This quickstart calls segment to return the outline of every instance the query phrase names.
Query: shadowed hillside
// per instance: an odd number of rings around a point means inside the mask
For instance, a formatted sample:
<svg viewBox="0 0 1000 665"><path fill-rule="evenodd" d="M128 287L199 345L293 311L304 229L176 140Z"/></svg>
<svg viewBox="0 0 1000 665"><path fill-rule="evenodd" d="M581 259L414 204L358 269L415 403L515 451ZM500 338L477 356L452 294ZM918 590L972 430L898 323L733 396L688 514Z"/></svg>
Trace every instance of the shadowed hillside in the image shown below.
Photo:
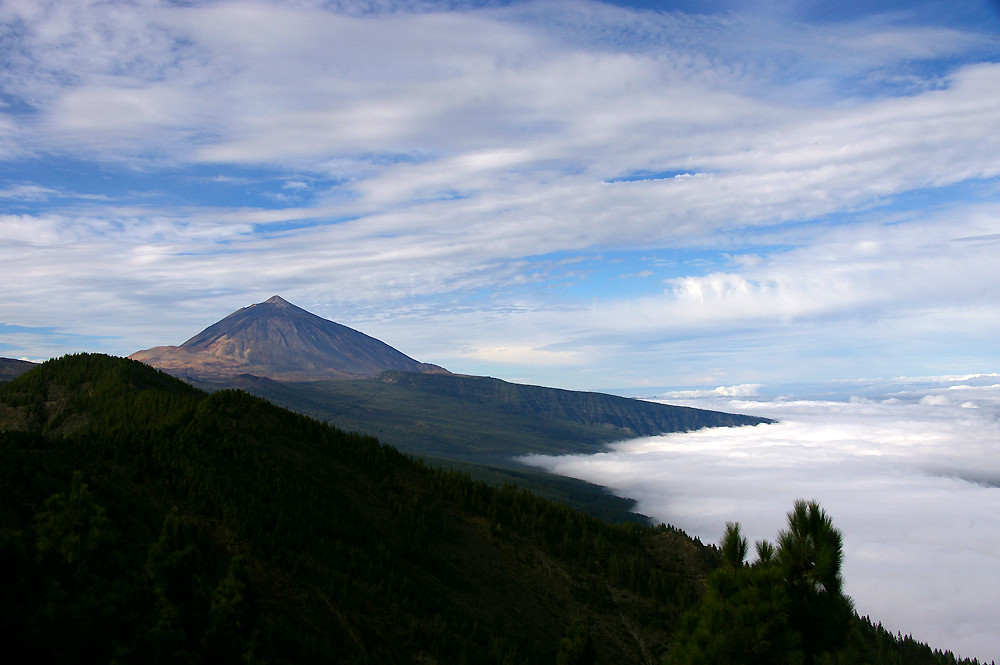
<svg viewBox="0 0 1000 665"><path fill-rule="evenodd" d="M529 474L540 480L544 473L526 470L513 459L521 454L595 453L608 443L630 438L710 427L752 425L770 421L766 419L654 403L602 394L515 384L491 378L453 374L437 366L416 361L380 341L310 313L277 297L232 313L178 347L158 347L130 356L208 390L238 388L346 430L373 435L386 443L440 465L475 463L499 466L485 475L514 474L520 483ZM590 505L597 488L578 486L584 493L577 505ZM550 477L535 487L557 482ZM618 515L631 519L623 509Z"/></svg>
<svg viewBox="0 0 1000 665"><path fill-rule="evenodd" d="M722 427L752 425L770 421L762 418L692 408L666 405L599 393L575 391L509 383L495 378L460 375L439 376L387 371L377 377L378 381L473 403L493 405L507 413L531 416L546 419L575 421L585 425L600 427L613 431L619 438L649 436L669 432L687 431L708 427Z"/></svg>
<svg viewBox="0 0 1000 665"><path fill-rule="evenodd" d="M206 394L137 362L98 356L74 356L50 362L0 388L0 483L5 489L0 515L8 590L2 620L21 641L3 648L25 648L51 663L81 652L100 662L119 649L121 662L147 662L150 654L180 651L199 661L218 652L223 660L241 660L249 648L260 662L330 662L553 663L562 637L580 620L603 662L643 663L645 650L662 651L681 611L697 598L697 571L706 571L713 553L672 530L608 525L509 487L497 490L460 474L428 469L370 438L348 434L234 390Z"/></svg>
<svg viewBox="0 0 1000 665"><path fill-rule="evenodd" d="M4 358L0 358L0 383L10 380L25 373L37 365L31 362L14 359Z"/></svg>
<svg viewBox="0 0 1000 665"><path fill-rule="evenodd" d="M79 355L48 362L0 387L0 580L1 661L30 656L37 663L539 663L656 663L669 654L684 612L697 608L708 572L720 562L719 553L668 527L612 526L509 486L495 488L458 473L428 468L371 438L344 432L235 390L205 393L140 363L97 355ZM956 660L855 618L847 647L834 655L837 663L948 663Z"/></svg>
<svg viewBox="0 0 1000 665"><path fill-rule="evenodd" d="M612 521L644 521L645 517L632 513L634 501L612 495L606 488L555 476L517 462L517 455L584 453L599 451L605 444L637 436L721 426L750 425L768 421L764 419L652 403L608 395L513 384L496 379L453 374L435 365L418 362L383 342L308 312L277 296L236 311L178 346L157 347L134 353L131 357L209 391L238 388L345 430L376 436L383 442L444 468L460 468L490 482L514 482ZM25 369L11 360L12 370Z"/></svg>

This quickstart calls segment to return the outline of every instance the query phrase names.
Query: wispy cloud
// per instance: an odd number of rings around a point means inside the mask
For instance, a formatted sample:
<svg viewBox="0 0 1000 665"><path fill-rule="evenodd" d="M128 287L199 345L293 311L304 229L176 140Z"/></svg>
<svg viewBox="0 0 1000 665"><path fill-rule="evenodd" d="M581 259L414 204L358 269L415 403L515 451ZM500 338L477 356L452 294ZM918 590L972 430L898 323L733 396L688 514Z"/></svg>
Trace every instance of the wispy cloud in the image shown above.
<svg viewBox="0 0 1000 665"><path fill-rule="evenodd" d="M723 361L734 367L730 383L765 379L720 357L716 367L708 357L721 349L753 348L754 337L779 336L794 351L789 366L849 330L882 352L902 330L907 354L925 354L931 332L962 335L966 347L995 362L995 352L979 346L998 326L988 240L998 234L999 47L989 33L918 12L873 12L837 22L803 18L805 11L651 12L588 1L469 3L4 3L0 187L19 207L2 219L11 294L0 302L9 319L46 326L80 304L73 318L84 330L116 322L124 354L149 344L145 303L213 309L222 293L243 303L278 293L350 325L374 326L412 354L459 370L498 370L507 356L454 349L525 348L524 359L559 352L561 373L533 372L526 359L518 373L539 383L571 381L574 387L644 382L678 364L671 358L693 336L726 341L666 381L718 375ZM614 274L568 273L559 260L588 252L624 261ZM160 335L184 339L199 323L180 315Z"/></svg>
<svg viewBox="0 0 1000 665"><path fill-rule="evenodd" d="M52 188L31 184L21 184L19 185L12 185L0 190L0 199L36 201L46 200L54 196L58 195L58 191Z"/></svg>

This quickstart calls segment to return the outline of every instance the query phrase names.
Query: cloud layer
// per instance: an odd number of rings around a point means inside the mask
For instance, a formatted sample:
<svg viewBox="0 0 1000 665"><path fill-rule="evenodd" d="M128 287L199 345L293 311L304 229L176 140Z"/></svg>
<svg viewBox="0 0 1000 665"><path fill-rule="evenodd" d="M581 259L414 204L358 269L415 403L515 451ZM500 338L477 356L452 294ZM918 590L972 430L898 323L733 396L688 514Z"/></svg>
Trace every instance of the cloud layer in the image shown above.
<svg viewBox="0 0 1000 665"><path fill-rule="evenodd" d="M774 539L796 498L817 499L845 535L845 586L860 613L937 648L988 661L1000 655L1000 625L993 607L1000 578L1000 520L995 509L1000 495L1000 465L995 450L1000 437L1000 386L993 377L961 377L895 389L876 398L860 397L841 401L746 398L741 395L755 391L749 385L686 401L690 404L781 419L778 424L746 428L709 430L624 442L599 455L528 459L554 472L614 487L617 493L638 499L637 510L714 543L720 540L726 520L740 521L749 540ZM862 392L865 385L849 386Z"/></svg>
<svg viewBox="0 0 1000 665"><path fill-rule="evenodd" d="M107 338L103 349L123 354L158 343L177 343L227 312L278 293L304 307L374 334L414 356L461 370L577 387L783 380L817 357L816 372L883 363L887 373L990 369L999 360L991 340L1000 332L992 254L1000 233L999 196L1000 50L986 5L978 28L921 10L879 10L834 21L802 10L650 11L584 0L501 3L339 3L231 1L196 4L11 0L0 7L4 67L0 76L0 260L5 265L2 323ZM0 339L0 354L40 356L56 346L42 334ZM774 339L790 353L783 363L754 361L762 339ZM859 360L846 364L839 342L856 338ZM936 348L943 336L956 348Z"/></svg>

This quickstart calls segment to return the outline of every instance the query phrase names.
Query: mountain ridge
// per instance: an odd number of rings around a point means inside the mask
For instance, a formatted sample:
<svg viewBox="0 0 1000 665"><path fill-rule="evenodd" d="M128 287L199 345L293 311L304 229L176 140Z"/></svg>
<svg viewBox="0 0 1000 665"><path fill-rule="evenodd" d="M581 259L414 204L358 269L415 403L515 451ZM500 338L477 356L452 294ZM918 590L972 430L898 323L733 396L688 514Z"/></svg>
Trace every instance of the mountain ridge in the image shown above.
<svg viewBox="0 0 1000 665"><path fill-rule="evenodd" d="M375 377L376 381L398 385L438 395L456 397L479 404L495 404L512 413L533 415L544 418L574 420L615 431L628 438L651 436L669 431L690 431L707 426L705 418L712 417L711 426L718 427L742 426L772 422L768 419L697 408L677 406L597 392L574 390L514 383L497 378L458 374L450 374L446 376L426 375L388 370Z"/></svg>
<svg viewBox="0 0 1000 665"><path fill-rule="evenodd" d="M29 361L9 358L0 358L0 382L11 380L23 374L37 366L37 364Z"/></svg>
<svg viewBox="0 0 1000 665"><path fill-rule="evenodd" d="M178 347L159 347L130 356L209 391L237 387L306 415L351 431L362 431L411 454L469 462L511 464L515 457L528 454L598 453L605 444L626 439L710 427L752 425L771 422L767 419L663 404L604 394L511 383L499 379L452 373L436 365L420 363L383 342L312 314L276 296L264 302L240 309L208 327Z"/></svg>
<svg viewBox="0 0 1000 665"><path fill-rule="evenodd" d="M177 346L154 347L129 356L208 392L236 388L347 431L364 433L437 467L464 469L478 478L530 486L533 490L614 522L648 521L632 511L636 502L615 496L597 485L577 484L523 464L522 456L597 453L608 444L625 439L708 427L753 425L771 421L759 418L662 404L611 395L511 383L489 377L454 374L441 367L415 360L381 341L303 310L276 295L263 302L239 309Z"/></svg>

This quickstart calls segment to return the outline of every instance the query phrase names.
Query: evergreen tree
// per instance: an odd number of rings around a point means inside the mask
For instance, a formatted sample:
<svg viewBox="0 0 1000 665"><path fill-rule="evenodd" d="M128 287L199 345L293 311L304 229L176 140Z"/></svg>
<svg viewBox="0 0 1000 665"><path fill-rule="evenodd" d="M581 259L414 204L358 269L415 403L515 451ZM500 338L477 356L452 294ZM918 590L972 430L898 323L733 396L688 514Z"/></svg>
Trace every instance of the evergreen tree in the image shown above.
<svg viewBox="0 0 1000 665"><path fill-rule="evenodd" d="M560 641L556 661L556 665L594 665L596 657L592 638L588 629L582 621L578 620L571 625L566 634Z"/></svg>
<svg viewBox="0 0 1000 665"><path fill-rule="evenodd" d="M725 533L721 542L721 550L723 557L728 564L734 567L740 567L744 564L748 551L748 540L742 536L739 523L733 522L727 522Z"/></svg>
<svg viewBox="0 0 1000 665"><path fill-rule="evenodd" d="M738 523L729 522L720 546L723 564L708 577L706 591L700 606L686 616L667 661L675 665L700 663L778 665L796 661L792 653L801 652L802 665L812 665L818 653L837 649L845 643L853 609L850 601L841 591L842 536L816 502L798 501L788 516L788 529L779 533L777 547L766 541L756 542L757 560L751 567L744 564L749 542L743 537Z"/></svg>
<svg viewBox="0 0 1000 665"><path fill-rule="evenodd" d="M843 594L841 570L843 556L841 532L834 527L830 518L815 501L798 500L788 518L788 529L779 533L777 559L783 574L791 604L790 625L801 637L804 665L812 665L817 654L838 648L845 642L849 622L853 614L852 602Z"/></svg>
<svg viewBox="0 0 1000 665"><path fill-rule="evenodd" d="M82 473L74 471L69 494L59 493L46 500L43 509L36 517L37 550L43 555L53 555L69 566L84 567L94 552L106 542L109 523L105 509L95 502L87 484L82 482Z"/></svg>
<svg viewBox="0 0 1000 665"><path fill-rule="evenodd" d="M751 567L726 561L708 577L706 592L699 607L684 617L682 628L675 641L667 663L674 665L782 665L788 662L788 656L793 644L793 637L788 629L788 603L783 580L777 566Z"/></svg>

